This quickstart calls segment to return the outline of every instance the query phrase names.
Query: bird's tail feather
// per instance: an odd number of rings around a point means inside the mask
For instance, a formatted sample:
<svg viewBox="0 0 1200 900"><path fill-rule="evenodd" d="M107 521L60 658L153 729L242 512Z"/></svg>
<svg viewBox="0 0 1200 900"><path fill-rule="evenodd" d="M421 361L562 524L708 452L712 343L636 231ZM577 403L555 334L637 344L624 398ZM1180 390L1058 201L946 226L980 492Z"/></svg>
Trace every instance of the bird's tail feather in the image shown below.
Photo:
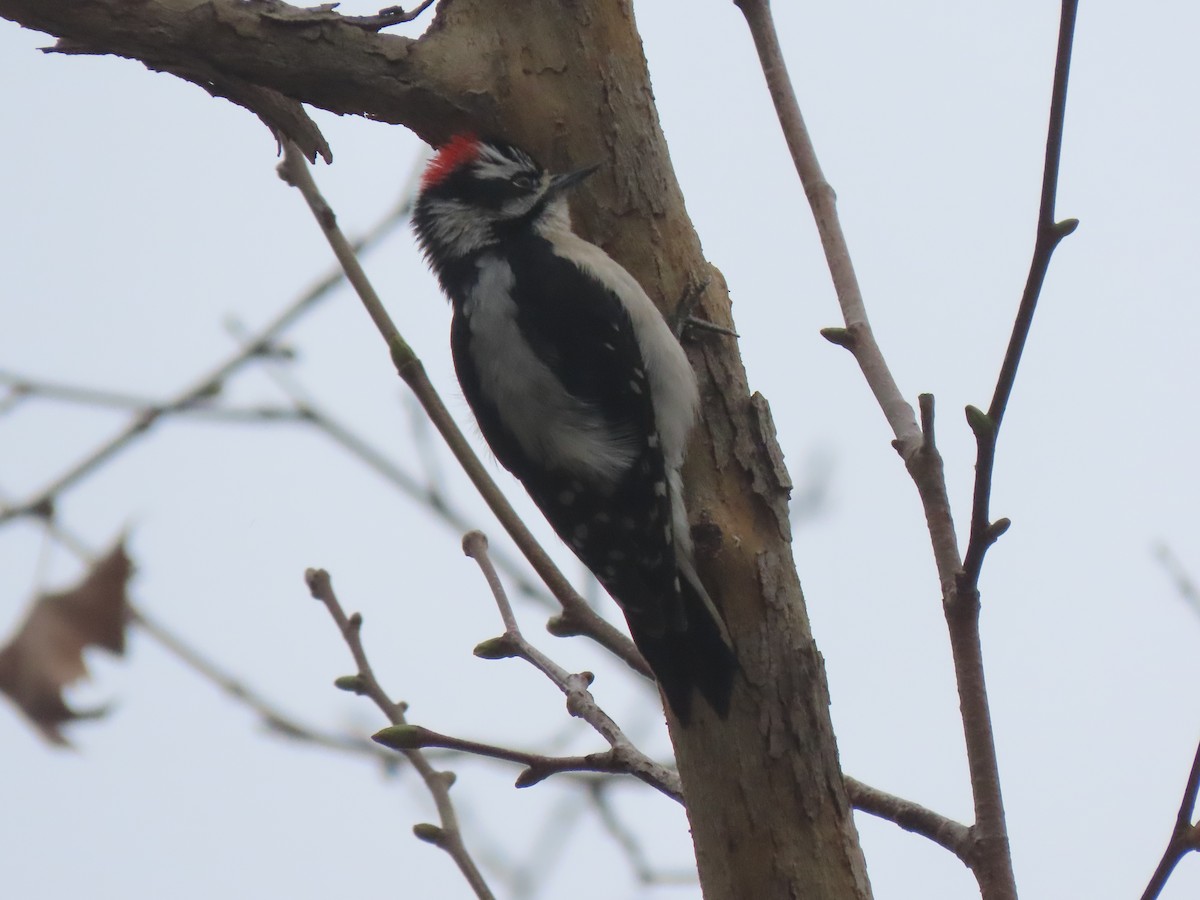
<svg viewBox="0 0 1200 900"><path fill-rule="evenodd" d="M734 679L738 666L724 624L711 600L691 571L684 571L681 580L681 592L686 622L683 628L669 627L657 634L639 633L641 629L633 628L635 642L653 670L673 712L682 725L687 726L691 720L693 692L697 690L722 720L728 716Z"/></svg>

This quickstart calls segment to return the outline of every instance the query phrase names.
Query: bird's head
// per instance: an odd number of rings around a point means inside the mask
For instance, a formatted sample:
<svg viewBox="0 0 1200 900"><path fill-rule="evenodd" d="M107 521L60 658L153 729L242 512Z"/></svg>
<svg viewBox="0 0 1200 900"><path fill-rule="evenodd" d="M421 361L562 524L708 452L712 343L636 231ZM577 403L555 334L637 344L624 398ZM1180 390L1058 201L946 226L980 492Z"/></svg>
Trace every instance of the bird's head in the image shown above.
<svg viewBox="0 0 1200 900"><path fill-rule="evenodd" d="M565 193L599 167L591 166L563 174L551 174L523 150L507 143L460 133L441 147L425 169L413 218L415 230L426 253L436 265L441 257L460 258L499 243L507 233L557 222L569 228Z"/></svg>

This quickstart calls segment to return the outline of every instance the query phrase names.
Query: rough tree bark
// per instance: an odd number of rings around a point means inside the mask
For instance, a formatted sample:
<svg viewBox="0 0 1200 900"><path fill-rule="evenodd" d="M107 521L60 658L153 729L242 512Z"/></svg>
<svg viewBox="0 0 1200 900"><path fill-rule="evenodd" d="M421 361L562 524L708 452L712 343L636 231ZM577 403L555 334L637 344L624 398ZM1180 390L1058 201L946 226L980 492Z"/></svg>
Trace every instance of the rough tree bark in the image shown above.
<svg viewBox="0 0 1200 900"><path fill-rule="evenodd" d="M699 314L731 326L729 299L721 276L704 258L670 163L631 6L614 0L443 0L428 33L417 41L346 25L331 13L304 16L279 2L217 0L0 0L0 15L58 37L63 52L118 54L188 79L253 110L312 154L326 153L324 142L297 102L403 125L434 144L463 128L502 137L525 147L552 167L604 162L575 206L576 227L622 262L668 312L697 284L706 282ZM838 759L823 663L811 636L790 546L787 501L789 486L766 400L750 394L735 340L706 335L690 342L689 353L702 379L704 422L693 442L687 471L692 517L701 523L702 570L725 612L743 670L730 719L723 723L700 711L690 729L671 726L704 892L709 900L869 897L870 891Z"/></svg>

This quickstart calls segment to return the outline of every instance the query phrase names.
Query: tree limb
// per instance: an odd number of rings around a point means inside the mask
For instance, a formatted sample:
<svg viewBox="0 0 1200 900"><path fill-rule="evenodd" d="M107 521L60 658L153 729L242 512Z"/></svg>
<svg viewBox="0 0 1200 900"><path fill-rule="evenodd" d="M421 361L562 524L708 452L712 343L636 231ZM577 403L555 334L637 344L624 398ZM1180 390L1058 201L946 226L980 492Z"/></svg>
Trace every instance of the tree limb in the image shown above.
<svg viewBox="0 0 1200 900"><path fill-rule="evenodd" d="M418 748L401 751L422 778L434 800L441 824L422 823L414 826L413 832L418 838L441 848L451 856L480 900L494 900L494 896L464 844L455 809L448 792L455 779L453 773L435 770L426 757ZM346 615L333 589L329 573L322 569L308 569L304 575L312 597L322 602L337 625L353 657L358 670L356 677L362 693L369 697L394 725L404 725L406 705L393 701L375 677L361 640L362 618L360 614Z"/></svg>
<svg viewBox="0 0 1200 900"><path fill-rule="evenodd" d="M273 0L157 0L133 4L117 0L0 0L0 16L59 38L53 52L119 56L139 60L152 70L170 72L251 110L281 138L295 141L307 158L330 157L328 146L301 106L301 102L334 112L405 124L428 141L437 143L472 120L460 93L445 77L449 62L439 53L436 28L425 40L429 49L417 54L414 39L375 32L326 8L317 14ZM473 114L490 105L486 96L475 96Z"/></svg>
<svg viewBox="0 0 1200 900"><path fill-rule="evenodd" d="M855 809L894 823L905 830L925 837L948 850L965 863L970 865L971 839L970 829L958 822L935 812L917 803L888 793L846 776L847 789L851 802Z"/></svg>
<svg viewBox="0 0 1200 900"><path fill-rule="evenodd" d="M530 643L522 633L497 572L488 554L487 538L480 531L472 531L463 537L463 552L476 561L485 577L501 615L505 628L504 634L481 644L474 650L477 656L490 659L513 657L524 659L540 671L557 686L566 698L568 712L590 724L610 745L609 771L621 771L632 775L677 801L682 801L682 794L677 773L653 761L638 750L611 717L598 705L588 689L594 678L591 672L569 673ZM545 777L532 765L527 777L536 781Z"/></svg>
<svg viewBox="0 0 1200 900"><path fill-rule="evenodd" d="M989 508L998 433L1013 389L1018 368L1052 256L1059 243L1077 228L1078 219L1055 221L1055 213L1070 65L1078 0L1063 0L1045 154L1035 245L1028 276L992 399L986 415L968 406L968 419L977 440L976 472L969 540L963 566L963 591L976 591L985 554L998 537L989 518Z"/></svg>
<svg viewBox="0 0 1200 900"><path fill-rule="evenodd" d="M985 900L1015 900L1016 893L979 637L978 569L985 551L1007 527L1007 520L988 521L987 508L995 446L995 433L1008 401L1015 373L1050 256L1058 242L1075 227L1073 222L1054 223L1053 216L1062 137L1063 114L1077 0L1063 0L1037 243L1029 280L989 414L967 412L980 447L971 533L965 565L960 559L940 456L934 437L934 402L931 394L921 395L921 428L900 392L873 337L837 213L834 194L821 169L794 93L767 0L735 0L747 20L784 135L812 209L845 321L845 328L824 329L822 335L853 353L896 437L894 444L912 475L924 508L942 590L960 701L975 810L970 854L965 858L976 876Z"/></svg>
<svg viewBox="0 0 1200 900"><path fill-rule="evenodd" d="M59 495L95 471L127 446L147 433L163 417L200 408L223 390L226 381L250 362L276 354L275 338L327 297L346 277L340 267L336 267L275 315L267 324L241 339L241 347L169 400L136 409L124 428L107 441L95 448L31 498L17 502L0 497L0 525L23 516L36 515L44 517L52 511ZM408 219L413 197L413 191L404 191L396 205L379 222L352 245L358 252L374 246Z"/></svg>

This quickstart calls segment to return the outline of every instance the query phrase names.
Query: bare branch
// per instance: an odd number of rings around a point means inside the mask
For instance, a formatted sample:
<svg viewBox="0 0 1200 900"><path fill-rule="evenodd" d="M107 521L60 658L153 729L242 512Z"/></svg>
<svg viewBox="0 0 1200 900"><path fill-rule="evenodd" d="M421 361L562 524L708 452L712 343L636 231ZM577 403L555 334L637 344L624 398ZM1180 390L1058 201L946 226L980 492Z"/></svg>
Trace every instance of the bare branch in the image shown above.
<svg viewBox="0 0 1200 900"><path fill-rule="evenodd" d="M846 327L824 328L820 333L829 341L852 352L895 437L895 445L915 481L926 515L943 593L950 592L961 562L939 455L931 447L922 455L922 434L911 406L904 398L872 333L860 287L836 209L836 194L823 173L794 92L773 21L768 0L735 0L747 21L787 145L810 204Z"/></svg>
<svg viewBox="0 0 1200 900"><path fill-rule="evenodd" d="M824 329L824 336L852 352L902 448L904 458L915 452L920 440L920 432L911 406L903 397L874 338L847 244L836 210L836 195L823 173L793 90L767 0L734 0L747 20L783 133L811 207L846 325L844 333L839 329Z"/></svg>
<svg viewBox="0 0 1200 900"><path fill-rule="evenodd" d="M1179 595L1195 613L1200 614L1200 589L1195 581L1165 542L1160 542L1154 547L1155 555L1167 574L1171 579Z"/></svg>
<svg viewBox="0 0 1200 900"><path fill-rule="evenodd" d="M206 402L168 408L169 404L125 393L32 378L0 370L0 383L9 388L9 401L3 404L0 409L12 406L14 400L41 398L94 407L145 413L162 410L162 415L180 415L220 422L248 424L284 421L305 421L307 417L304 412L292 407L226 407L210 405Z"/></svg>
<svg viewBox="0 0 1200 900"><path fill-rule="evenodd" d="M570 714L584 720L610 744L611 771L626 772L681 803L682 792L678 774L641 753L612 719L598 705L588 689L594 677L591 672L569 673L527 641L520 629L497 572L488 555L487 538L482 532L472 531L463 537L464 553L476 561L489 585L505 626L505 634L478 645L474 653L482 658L495 659L514 657L524 659L548 677L565 696ZM535 781L548 776L535 771L525 773Z"/></svg>
<svg viewBox="0 0 1200 900"><path fill-rule="evenodd" d="M1193 823L1197 798L1200 793L1200 745L1198 745L1173 828L1171 837L1143 895L1141 900L1153 900L1159 896L1179 861L1190 851L1200 850L1200 823ZM1180 596L1194 608L1200 603L1195 582L1164 542L1157 547L1157 556L1171 578Z"/></svg>
<svg viewBox="0 0 1200 900"><path fill-rule="evenodd" d="M554 632L586 635L626 662L631 668L648 678L652 677L648 666L630 640L588 606L549 557L519 517L470 446L426 375L423 364L401 335L364 272L352 248L337 225L336 217L314 182L306 160L297 148L287 145L279 169L280 177L301 192L338 260L387 346L398 374L418 399L459 463L498 519L562 606L562 630Z"/></svg>
<svg viewBox="0 0 1200 900"><path fill-rule="evenodd" d="M433 798L439 815L440 825L420 823L412 829L417 837L446 851L455 862L480 900L494 900L494 896L465 846L449 791L454 779L453 773L435 770L420 749L401 751L420 775ZM405 704L393 701L378 681L368 660L361 638L362 616L357 613L347 616L334 591L329 573L322 569L308 569L304 575L312 597L323 603L338 627L354 659L361 691L373 701L393 725L405 725Z"/></svg>
<svg viewBox="0 0 1200 900"><path fill-rule="evenodd" d="M624 853L639 882L645 885L695 885L700 877L695 869L667 872L653 866L647 856L644 843L621 820L609 795L610 781L595 779L589 785L590 798L602 824Z"/></svg>
<svg viewBox="0 0 1200 900"><path fill-rule="evenodd" d="M371 758L389 768L395 764L395 758L364 737L324 732L303 724L281 711L244 682L232 676L140 609L131 607L131 621L166 650L206 680L215 685L234 700L256 712L270 729L283 736L303 742Z"/></svg>
<svg viewBox="0 0 1200 900"><path fill-rule="evenodd" d="M458 535L473 527L464 514L449 502L435 484L419 482L384 453L318 403L290 372L278 365L270 365L264 371L292 403L298 416L315 427L406 496L425 506L434 516L446 524ZM516 560L505 554L496 554L496 562L523 594L550 607L557 607L557 603L541 584L530 578ZM249 340L246 330L239 323L230 321L230 331L240 342ZM416 440L418 426L414 420L413 429Z"/></svg>
<svg viewBox="0 0 1200 900"><path fill-rule="evenodd" d="M308 104L340 114L362 115L378 121L402 122L428 140L443 139L470 122L461 95L444 82L440 54L413 54L414 39L377 31L404 18L387 9L373 17L340 17L329 7L306 11L275 0L209 0L199 5L193 0L169 0L132 4L113 0L83 4L69 0L0 0L0 16L59 38L53 52L77 54L110 54L138 60L152 70L172 73L254 112L281 142L294 140L309 159L332 157L327 144L301 104ZM437 44L438 35L429 35L428 44ZM476 105L485 106L488 101L481 96Z"/></svg>
<svg viewBox="0 0 1200 900"><path fill-rule="evenodd" d="M1076 229L1078 220L1055 221L1055 211L1070 65L1078 0L1063 0L1047 137L1035 246L1026 283L992 399L985 416L968 406L968 417L977 441L976 473L969 541L963 564L965 591L977 591L984 555L996 539L989 516L989 510L997 437L1013 388L1018 368L1052 256L1059 243Z"/></svg>
<svg viewBox="0 0 1200 900"><path fill-rule="evenodd" d="M555 757L449 736L417 725L399 725L384 729L373 736L374 741L393 750L439 748L522 765L526 767L517 778L515 786L519 788L530 787L556 774L574 772L633 775L624 759L613 750L591 754L563 757ZM673 781L664 792L673 799L681 801L678 776L672 773Z"/></svg>
<svg viewBox="0 0 1200 900"><path fill-rule="evenodd" d="M271 321L256 332L239 350L171 399L158 406L138 410L122 430L92 451L30 499L0 508L0 525L22 516L43 515L51 509L58 495L92 473L126 447L145 434L164 416L202 404L221 392L226 381L246 364L271 353L272 340L329 295L345 276L339 267L320 280L276 315ZM405 197L394 210L360 241L362 247L376 243L408 217L412 199Z"/></svg>
<svg viewBox="0 0 1200 900"><path fill-rule="evenodd" d="M1200 794L1200 746L1198 746L1185 788L1171 837L1165 851L1140 900L1155 900L1161 893L1177 864L1188 852L1200 850L1200 825L1192 823L1198 794Z"/></svg>
<svg viewBox="0 0 1200 900"><path fill-rule="evenodd" d="M948 850L970 866L971 839L970 829L958 822L935 812L915 802L887 793L846 775L846 786L853 808L891 822L908 831L927 838Z"/></svg>
<svg viewBox="0 0 1200 900"><path fill-rule="evenodd" d="M946 612L958 684L975 808L975 843L974 870L986 898L1016 898L1016 894L991 717L987 700L979 626L980 607L979 578L985 552L1008 527L1008 519L990 520L989 507L997 436L1052 253L1061 239L1074 230L1076 222L1054 222L1054 211L1070 61L1078 0L1063 0L1049 123L1036 243L1029 276L991 405L986 415L969 407L966 414L977 440L977 460L970 535L962 569L956 578L954 590L947 595Z"/></svg>
<svg viewBox="0 0 1200 900"><path fill-rule="evenodd" d="M236 702L249 708L259 715L266 726L279 734L299 741L372 759L389 769L394 766L395 757L383 751L366 737L328 732L302 723L282 711L243 681L230 674L131 602L127 607L131 622L170 654L225 693ZM84 540L51 519L45 519L45 531L89 567L96 562L98 555Z"/></svg>
<svg viewBox="0 0 1200 900"><path fill-rule="evenodd" d="M747 20L783 132L812 209L845 321L845 328L824 328L823 337L853 352L896 437L895 446L907 464L924 506L942 589L960 699L976 816L970 857L966 857L987 900L1005 900L1016 897L979 637L978 569L986 550L1008 526L1007 520L990 521L986 515L997 428L1004 412L1038 295L1054 246L1075 227L1073 222L1053 222L1069 61L1077 0L1064 0L1035 259L990 413L967 414L979 444L974 511L966 565L961 562L946 490L942 462L933 437L934 408L932 395L921 396L922 427L918 426L910 406L904 400L873 337L837 213L834 192L824 177L793 91L767 0L735 0Z"/></svg>

